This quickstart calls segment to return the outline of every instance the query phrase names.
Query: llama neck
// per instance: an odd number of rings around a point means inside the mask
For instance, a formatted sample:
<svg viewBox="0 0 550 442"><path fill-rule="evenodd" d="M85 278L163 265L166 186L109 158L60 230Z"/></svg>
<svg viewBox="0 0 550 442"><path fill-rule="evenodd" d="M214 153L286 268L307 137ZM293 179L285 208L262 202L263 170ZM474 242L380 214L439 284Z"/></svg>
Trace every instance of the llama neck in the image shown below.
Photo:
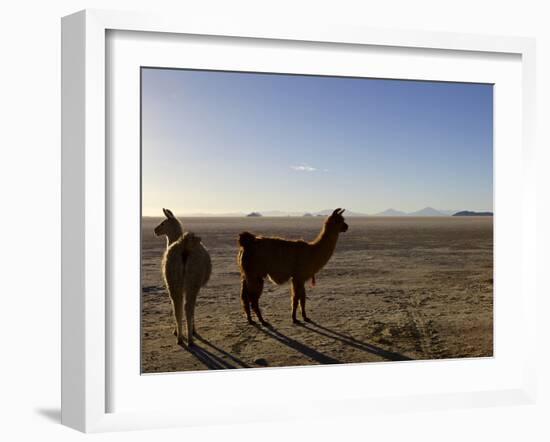
<svg viewBox="0 0 550 442"><path fill-rule="evenodd" d="M339 235L339 232L328 229L325 224L319 235L311 244L315 248L316 252L314 256L315 272L319 271L329 260L334 252Z"/></svg>
<svg viewBox="0 0 550 442"><path fill-rule="evenodd" d="M177 229L176 229L172 232L170 232L166 234L167 242L167 248L181 237L183 233L181 226Z"/></svg>

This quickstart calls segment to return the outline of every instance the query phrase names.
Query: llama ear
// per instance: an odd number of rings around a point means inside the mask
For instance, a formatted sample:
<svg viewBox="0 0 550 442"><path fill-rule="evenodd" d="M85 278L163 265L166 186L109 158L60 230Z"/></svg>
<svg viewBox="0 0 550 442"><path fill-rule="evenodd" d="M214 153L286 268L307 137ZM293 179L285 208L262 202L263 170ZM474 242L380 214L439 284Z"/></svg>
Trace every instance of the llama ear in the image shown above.
<svg viewBox="0 0 550 442"><path fill-rule="evenodd" d="M333 216L337 215L340 210L343 210L340 208L338 208L334 210L331 216Z"/></svg>
<svg viewBox="0 0 550 442"><path fill-rule="evenodd" d="M345 209L341 209L339 213L341 215L344 213Z"/></svg>
<svg viewBox="0 0 550 442"><path fill-rule="evenodd" d="M167 218L175 218L175 217L172 212L168 209L162 208L163 212Z"/></svg>

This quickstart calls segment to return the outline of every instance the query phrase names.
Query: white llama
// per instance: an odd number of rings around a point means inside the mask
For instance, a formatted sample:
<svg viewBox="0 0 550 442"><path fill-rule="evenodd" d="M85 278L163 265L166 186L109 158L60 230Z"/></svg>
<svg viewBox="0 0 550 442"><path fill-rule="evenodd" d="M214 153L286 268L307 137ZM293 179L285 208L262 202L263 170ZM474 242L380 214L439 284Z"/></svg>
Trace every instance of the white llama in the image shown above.
<svg viewBox="0 0 550 442"><path fill-rule="evenodd" d="M177 344L184 344L182 329L183 310L185 310L187 329L187 346L193 346L193 336L195 332L194 319L194 312L198 291L208 282L211 272L211 260L208 252L201 242L201 238L190 232L184 233L180 223L170 210L163 209L166 219L154 229L156 236L167 235L167 247L163 257L162 266L163 277L172 302L174 316L176 324L174 333L177 337Z"/></svg>

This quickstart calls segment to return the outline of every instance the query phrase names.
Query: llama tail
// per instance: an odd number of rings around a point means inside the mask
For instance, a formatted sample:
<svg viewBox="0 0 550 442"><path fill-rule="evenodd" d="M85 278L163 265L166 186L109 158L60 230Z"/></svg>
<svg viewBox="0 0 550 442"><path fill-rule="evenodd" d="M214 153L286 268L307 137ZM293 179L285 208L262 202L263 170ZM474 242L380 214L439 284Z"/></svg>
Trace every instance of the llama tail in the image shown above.
<svg viewBox="0 0 550 442"><path fill-rule="evenodd" d="M241 247L246 248L250 246L255 242L256 238L254 235L249 232L243 232L239 234L239 237L238 242Z"/></svg>

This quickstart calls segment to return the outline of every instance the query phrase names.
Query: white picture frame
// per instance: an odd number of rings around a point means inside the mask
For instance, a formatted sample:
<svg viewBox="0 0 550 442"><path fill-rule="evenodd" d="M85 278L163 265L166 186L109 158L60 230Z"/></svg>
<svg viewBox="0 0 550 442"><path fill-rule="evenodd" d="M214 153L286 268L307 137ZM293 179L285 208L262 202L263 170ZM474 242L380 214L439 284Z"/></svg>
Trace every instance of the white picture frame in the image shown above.
<svg viewBox="0 0 550 442"><path fill-rule="evenodd" d="M293 407L266 403L244 417L234 417L231 411L207 414L199 407L194 414L182 409L169 413L152 406L150 410L112 412L107 399L112 388L108 374L112 356L107 338L111 312L107 296L108 277L109 211L108 163L106 126L108 85L106 81L107 33L111 31L138 31L177 35L232 37L313 44L366 45L384 48L424 49L476 53L480 58L487 54L510 54L521 57L521 121L516 123L521 127L521 221L519 234L521 238L521 281L521 326L524 334L534 335L536 310L535 255L535 178L532 172L534 161L535 47L533 39L408 31L395 31L316 25L298 27L282 24L250 23L243 22L219 23L187 17L172 17L109 11L87 10L63 18L62 25L62 346L62 423L85 432L207 424L211 422L242 422L281 419L293 416L301 407L298 401ZM535 350L527 344L521 356L521 374L505 387L456 392L432 392L371 397L366 396L348 397L343 395L309 400L308 416L360 415L376 410L391 411L495 405L514 403L533 403L536 392L535 369L530 356ZM257 371L241 371L230 375L258 379ZM338 367L356 373L362 367ZM284 370L291 378L299 369ZM228 378L217 378L218 383Z"/></svg>

